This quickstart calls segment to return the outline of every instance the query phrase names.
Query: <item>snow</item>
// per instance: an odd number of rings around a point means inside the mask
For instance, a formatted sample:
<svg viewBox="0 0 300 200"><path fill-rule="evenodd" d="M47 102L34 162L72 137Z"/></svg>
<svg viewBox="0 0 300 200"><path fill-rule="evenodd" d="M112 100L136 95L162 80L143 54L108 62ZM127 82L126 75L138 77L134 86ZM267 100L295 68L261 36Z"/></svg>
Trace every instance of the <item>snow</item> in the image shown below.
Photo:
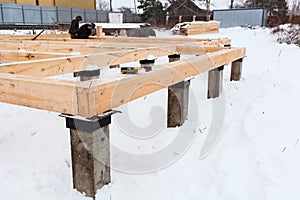
<svg viewBox="0 0 300 200"><path fill-rule="evenodd" d="M145 25L145 23L122 23L118 24L106 23L95 23L96 26L100 26L105 29L109 29L111 28L111 29L115 28L124 29L129 29L140 28L140 25Z"/></svg>
<svg viewBox="0 0 300 200"><path fill-rule="evenodd" d="M247 47L247 55L243 64L243 79L238 82L229 82L230 68L225 66L223 99L206 100L207 73L196 77L191 82L189 116L183 128L165 129L166 98L167 90L161 90L117 109L124 113L114 115L111 127L112 159L112 183L98 191L97 199L106 200L180 200L184 199L199 200L280 200L284 199L293 200L300 199L299 187L300 181L300 143L300 131L298 119L299 113L300 86L299 81L300 49L294 45L278 44L268 29L260 28L253 30L236 27L235 28L221 29L219 34L197 35L192 37L214 38L227 37L232 38L232 47ZM65 120L56 113L0 103L0 181L0 199L19 200L51 200L55 199L66 200L84 200L90 199L72 189L69 130L65 127ZM158 157L149 164L150 170L144 165L122 158L124 152L131 153L133 161L135 155L147 155L162 151L170 146L179 134L183 134L181 144L165 157ZM200 159L200 153L206 137L212 128L214 115L220 117L221 137L212 152L204 159ZM166 31L157 31L158 37L186 37L172 34ZM215 111L219 103L225 112ZM125 119L130 126L122 124ZM151 129L146 128L154 124Z"/></svg>

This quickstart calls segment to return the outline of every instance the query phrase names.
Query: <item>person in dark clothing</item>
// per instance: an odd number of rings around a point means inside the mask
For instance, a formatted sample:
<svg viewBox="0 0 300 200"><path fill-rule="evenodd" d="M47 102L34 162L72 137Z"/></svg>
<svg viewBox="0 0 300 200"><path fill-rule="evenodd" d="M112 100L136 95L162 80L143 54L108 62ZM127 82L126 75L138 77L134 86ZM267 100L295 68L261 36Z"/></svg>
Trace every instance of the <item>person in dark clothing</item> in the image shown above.
<svg viewBox="0 0 300 200"><path fill-rule="evenodd" d="M95 24L93 23L88 23L83 25L79 27L79 23L82 19L82 17L81 16L77 16L72 20L69 31L70 34L72 39L88 39L89 36L94 34L95 32Z"/></svg>
<svg viewBox="0 0 300 200"><path fill-rule="evenodd" d="M78 36L79 26L79 22L82 21L82 17L80 16L76 16L72 21L70 26L69 31L70 34L72 39L75 38L79 37Z"/></svg>
<svg viewBox="0 0 300 200"><path fill-rule="evenodd" d="M76 38L84 39L88 39L90 35L93 35L95 27L95 24L93 23L89 23L91 24L85 24L81 26L77 32L77 36L78 35Z"/></svg>

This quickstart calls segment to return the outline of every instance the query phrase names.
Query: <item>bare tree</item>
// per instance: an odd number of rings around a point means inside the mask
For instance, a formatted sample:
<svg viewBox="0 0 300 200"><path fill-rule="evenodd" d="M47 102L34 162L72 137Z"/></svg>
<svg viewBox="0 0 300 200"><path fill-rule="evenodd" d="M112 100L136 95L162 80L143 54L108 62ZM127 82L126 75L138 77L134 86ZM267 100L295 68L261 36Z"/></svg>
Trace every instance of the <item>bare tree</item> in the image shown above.
<svg viewBox="0 0 300 200"><path fill-rule="evenodd" d="M292 4L292 7L289 12L289 22L291 23L300 24L300 0L294 0Z"/></svg>
<svg viewBox="0 0 300 200"><path fill-rule="evenodd" d="M122 6L124 7L119 8L119 11L123 13L132 13L131 8L130 7L126 7Z"/></svg>
<svg viewBox="0 0 300 200"><path fill-rule="evenodd" d="M109 9L108 2L104 1L105 0L100 0L99 2L98 0L97 9L103 11L108 11Z"/></svg>
<svg viewBox="0 0 300 200"><path fill-rule="evenodd" d="M292 7L290 11L291 15L298 16L300 16L300 0L294 0L292 4Z"/></svg>

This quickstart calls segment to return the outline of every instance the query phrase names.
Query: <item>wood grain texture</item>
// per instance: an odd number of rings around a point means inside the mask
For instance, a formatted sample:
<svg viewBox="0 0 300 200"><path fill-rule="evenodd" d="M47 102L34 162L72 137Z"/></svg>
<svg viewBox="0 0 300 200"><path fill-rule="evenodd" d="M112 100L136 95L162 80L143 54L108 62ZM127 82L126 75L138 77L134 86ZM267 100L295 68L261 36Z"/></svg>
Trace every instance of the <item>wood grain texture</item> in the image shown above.
<svg viewBox="0 0 300 200"><path fill-rule="evenodd" d="M159 69L150 73L139 74L129 79L123 79L107 83L103 82L91 90L95 91L95 109L97 114L100 114L106 111L141 97L182 81L189 77L195 76L199 74L231 62L231 61L236 60L245 56L245 48L237 48L235 49L229 49L218 52L212 53L209 55L203 55L190 60L183 60L165 65Z"/></svg>
<svg viewBox="0 0 300 200"><path fill-rule="evenodd" d="M66 38L60 38L52 37L35 41L17 36L15 37L6 36L0 39L0 44L3 48L0 52L1 62L9 62L0 64L0 102L8 103L57 112L86 117L93 117L113 108L172 85L191 77L244 57L245 53L245 48L224 48L223 44L230 44L230 39L202 39L176 38L172 39L152 38L110 38L106 37L87 40L70 40ZM80 82L49 79L45 77L85 70L88 65L95 65L99 67L116 65L146 59L150 54L159 57L173 54L189 54L198 55L191 59L179 61L162 65L155 65L152 72L145 73L129 76L119 76L112 78ZM81 54L73 54L76 50Z"/></svg>
<svg viewBox="0 0 300 200"><path fill-rule="evenodd" d="M73 94L74 84L69 82L52 80L38 79L34 79L31 77L15 75L5 74L0 73L0 102L8 103L18 105L52 111L62 113L75 113L73 105Z"/></svg>
<svg viewBox="0 0 300 200"><path fill-rule="evenodd" d="M44 59L61 57L66 56L68 56L68 54L59 53L45 52L38 52L26 51L28 52L23 51L5 50L0 50L0 62L11 62L22 61L37 60Z"/></svg>
<svg viewBox="0 0 300 200"><path fill-rule="evenodd" d="M20 74L24 75L28 75L38 77L46 77L78 71L84 70L89 65L95 65L101 67L121 64L124 63L137 61L145 59L150 55L157 57L165 56L173 54L182 53L197 54L202 54L206 53L206 48L211 52L213 48L202 47L199 45L192 44L191 46L179 45L174 45L164 46L159 48L153 47L141 49L128 50L99 53L83 55L77 55L57 58L43 59L36 60L30 61L16 62L0 64L0 73ZM220 50L220 48L214 48L216 50Z"/></svg>

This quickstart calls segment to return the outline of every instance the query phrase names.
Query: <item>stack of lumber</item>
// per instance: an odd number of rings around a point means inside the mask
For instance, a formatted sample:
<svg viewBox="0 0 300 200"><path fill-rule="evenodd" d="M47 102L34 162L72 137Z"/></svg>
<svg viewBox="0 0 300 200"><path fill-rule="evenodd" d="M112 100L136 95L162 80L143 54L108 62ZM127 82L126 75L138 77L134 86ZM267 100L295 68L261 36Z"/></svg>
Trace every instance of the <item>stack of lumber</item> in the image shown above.
<svg viewBox="0 0 300 200"><path fill-rule="evenodd" d="M202 22L204 21L197 21L195 22L191 22L189 23L185 34L188 35L202 34L213 33L218 33L219 31L220 22L216 21Z"/></svg>
<svg viewBox="0 0 300 200"><path fill-rule="evenodd" d="M186 35L204 34L213 33L218 33L219 31L220 22L216 21L211 21L207 22L203 21L196 21L194 22L186 22L178 24L177 23L177 27L181 27L179 29L175 30L178 33ZM172 31L174 32L173 29Z"/></svg>

